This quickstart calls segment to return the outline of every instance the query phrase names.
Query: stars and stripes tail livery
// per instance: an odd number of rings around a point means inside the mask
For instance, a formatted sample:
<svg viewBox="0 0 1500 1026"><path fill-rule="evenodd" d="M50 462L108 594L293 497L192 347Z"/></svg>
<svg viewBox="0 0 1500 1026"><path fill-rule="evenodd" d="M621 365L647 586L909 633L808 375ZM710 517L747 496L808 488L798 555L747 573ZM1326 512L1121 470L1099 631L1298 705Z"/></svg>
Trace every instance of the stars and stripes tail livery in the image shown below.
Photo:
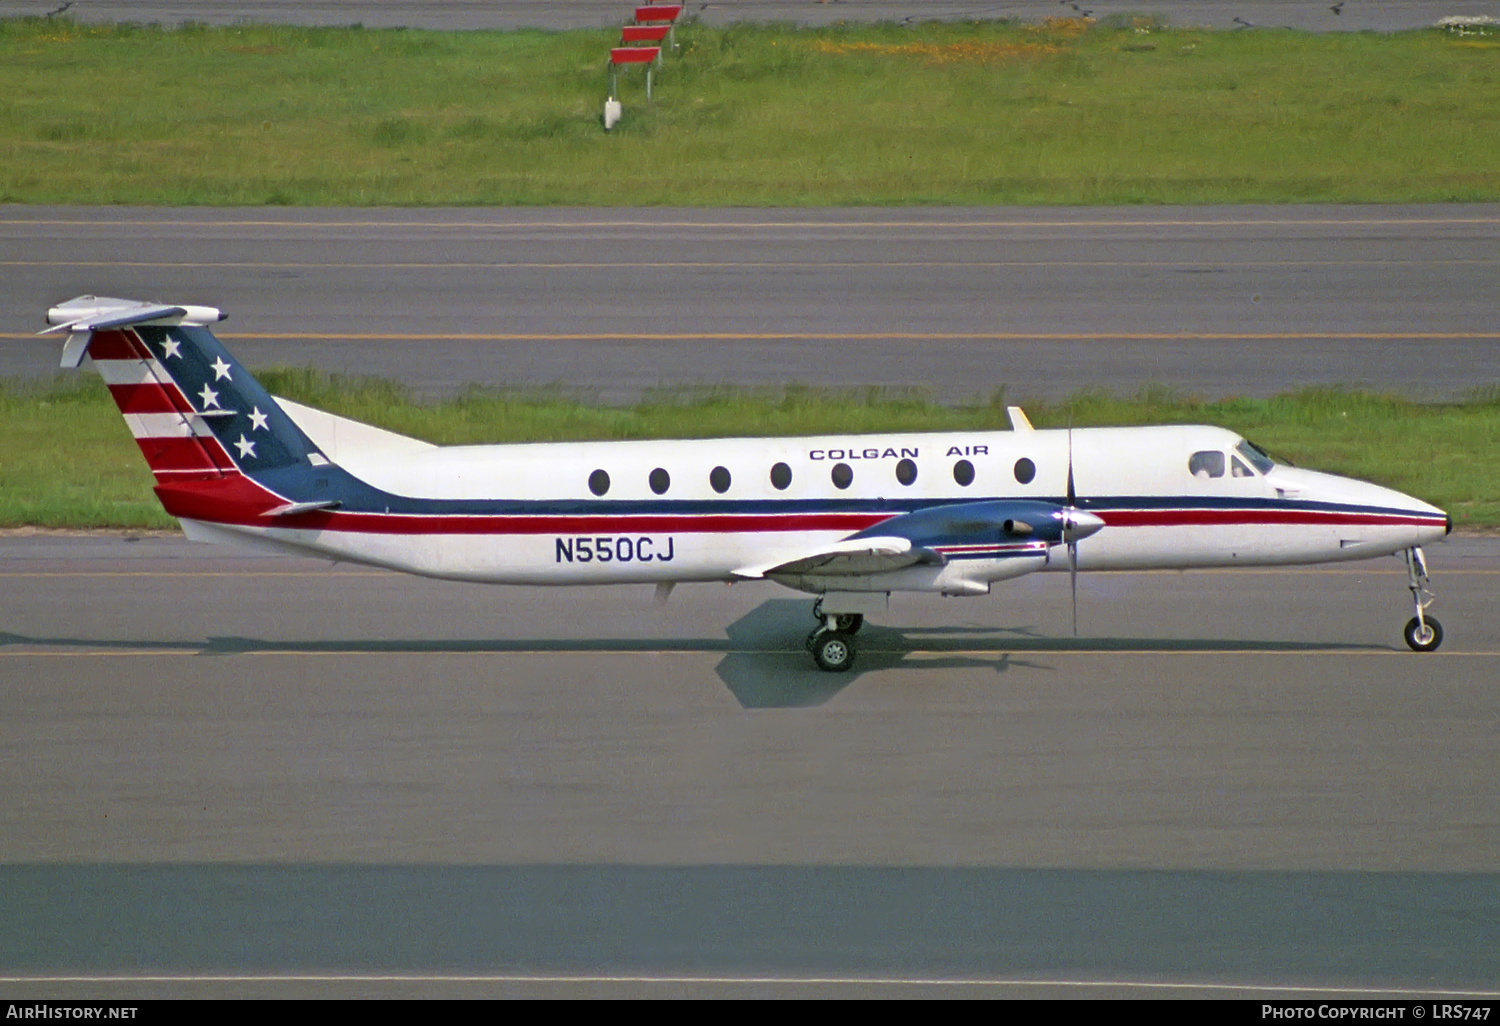
<svg viewBox="0 0 1500 1026"><path fill-rule="evenodd" d="M81 296L48 312L56 330L68 331L61 365L68 369L89 361L103 378L155 478L157 494L169 512L180 517L219 510L270 512L300 505L276 491L282 478L295 490L308 470L330 463L282 408L219 342L206 325L222 319L220 311L207 307L178 306Z"/></svg>
<svg viewBox="0 0 1500 1026"><path fill-rule="evenodd" d="M843 671L853 664L855 631L895 590L955 595L987 594L994 583L1032 572L1303 564L1401 554L1416 614L1406 626L1406 642L1419 652L1437 648L1443 631L1426 611L1432 600L1422 546L1449 533L1452 519L1427 503L1377 485L1279 464L1234 432L1205 425L1036 431L1017 408L1009 431L440 447L270 396L208 329L224 316L215 308L84 296L49 309L50 332L66 332L63 367L91 364L100 372L155 477L157 495L191 538L318 555L441 578L519 584L675 583L767 579L819 596L808 646L820 668Z"/></svg>

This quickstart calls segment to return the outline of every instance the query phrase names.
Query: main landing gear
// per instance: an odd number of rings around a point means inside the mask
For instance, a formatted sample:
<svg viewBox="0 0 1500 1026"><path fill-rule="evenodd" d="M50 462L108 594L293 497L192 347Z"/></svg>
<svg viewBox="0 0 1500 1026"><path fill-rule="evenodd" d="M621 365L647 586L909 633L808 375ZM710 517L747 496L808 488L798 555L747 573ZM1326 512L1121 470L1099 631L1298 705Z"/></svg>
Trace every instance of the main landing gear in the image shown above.
<svg viewBox="0 0 1500 1026"><path fill-rule="evenodd" d="M1429 652L1437 649L1443 640L1443 626L1434 618L1426 615L1426 611L1436 600L1431 590L1425 556L1421 547L1413 547L1404 551L1409 579L1409 588L1412 594L1416 614L1406 625L1403 632L1406 643L1414 651Z"/></svg>
<svg viewBox="0 0 1500 1026"><path fill-rule="evenodd" d="M822 599L814 603L813 616L822 624L810 633L806 640L806 646L820 669L829 672L845 672L852 667L856 652L853 637L863 625L863 615L858 613L823 615L822 610Z"/></svg>

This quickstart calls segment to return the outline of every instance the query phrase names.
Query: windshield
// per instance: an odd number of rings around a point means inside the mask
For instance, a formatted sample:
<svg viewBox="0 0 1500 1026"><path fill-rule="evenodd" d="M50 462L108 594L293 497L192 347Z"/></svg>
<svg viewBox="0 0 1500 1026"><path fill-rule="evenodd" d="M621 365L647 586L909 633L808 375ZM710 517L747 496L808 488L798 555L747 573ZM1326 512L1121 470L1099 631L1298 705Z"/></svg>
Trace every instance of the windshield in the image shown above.
<svg viewBox="0 0 1500 1026"><path fill-rule="evenodd" d="M1245 458L1259 473L1264 474L1269 472L1275 465L1274 460L1258 447L1247 440L1242 440L1236 447L1235 451Z"/></svg>

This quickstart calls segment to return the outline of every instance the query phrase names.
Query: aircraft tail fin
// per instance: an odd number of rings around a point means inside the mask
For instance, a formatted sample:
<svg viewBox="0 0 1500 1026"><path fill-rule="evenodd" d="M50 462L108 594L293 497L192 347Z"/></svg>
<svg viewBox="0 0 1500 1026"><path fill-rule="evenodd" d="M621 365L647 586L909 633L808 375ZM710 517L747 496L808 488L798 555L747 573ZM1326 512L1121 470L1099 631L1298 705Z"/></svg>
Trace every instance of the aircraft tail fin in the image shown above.
<svg viewBox="0 0 1500 1026"><path fill-rule="evenodd" d="M223 346L206 326L224 318L218 309L89 296L81 296L48 310L49 332L68 331L61 364L65 367L80 367L87 358L101 374L160 486L198 479L245 475L253 478L302 465L328 465L328 460L300 427Z"/></svg>

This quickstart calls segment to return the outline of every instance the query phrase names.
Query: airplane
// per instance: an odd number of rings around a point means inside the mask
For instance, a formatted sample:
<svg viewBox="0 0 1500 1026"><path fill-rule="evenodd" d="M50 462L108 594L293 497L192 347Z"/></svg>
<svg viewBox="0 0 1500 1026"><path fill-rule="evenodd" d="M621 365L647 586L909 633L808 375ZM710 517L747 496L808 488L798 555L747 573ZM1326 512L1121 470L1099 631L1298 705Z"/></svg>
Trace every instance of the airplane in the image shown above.
<svg viewBox="0 0 1500 1026"><path fill-rule="evenodd" d="M1011 430L845 436L438 446L271 396L208 329L226 316L218 308L82 296L48 309L46 334L66 331L62 367L92 366L102 375L155 477L155 493L189 539L323 557L443 579L524 585L655 584L662 602L677 583L767 580L816 596L807 648L822 671L847 672L856 660L855 633L897 591L953 596L986 595L997 582L1044 570L1070 574L1075 632L1079 571L1271 566L1326 563L1403 554L1415 613L1403 633L1413 651L1434 651L1442 641L1423 546L1452 532L1451 515L1387 487L1279 463L1234 431L1207 425L1035 430L1020 408L1010 407Z"/></svg>

